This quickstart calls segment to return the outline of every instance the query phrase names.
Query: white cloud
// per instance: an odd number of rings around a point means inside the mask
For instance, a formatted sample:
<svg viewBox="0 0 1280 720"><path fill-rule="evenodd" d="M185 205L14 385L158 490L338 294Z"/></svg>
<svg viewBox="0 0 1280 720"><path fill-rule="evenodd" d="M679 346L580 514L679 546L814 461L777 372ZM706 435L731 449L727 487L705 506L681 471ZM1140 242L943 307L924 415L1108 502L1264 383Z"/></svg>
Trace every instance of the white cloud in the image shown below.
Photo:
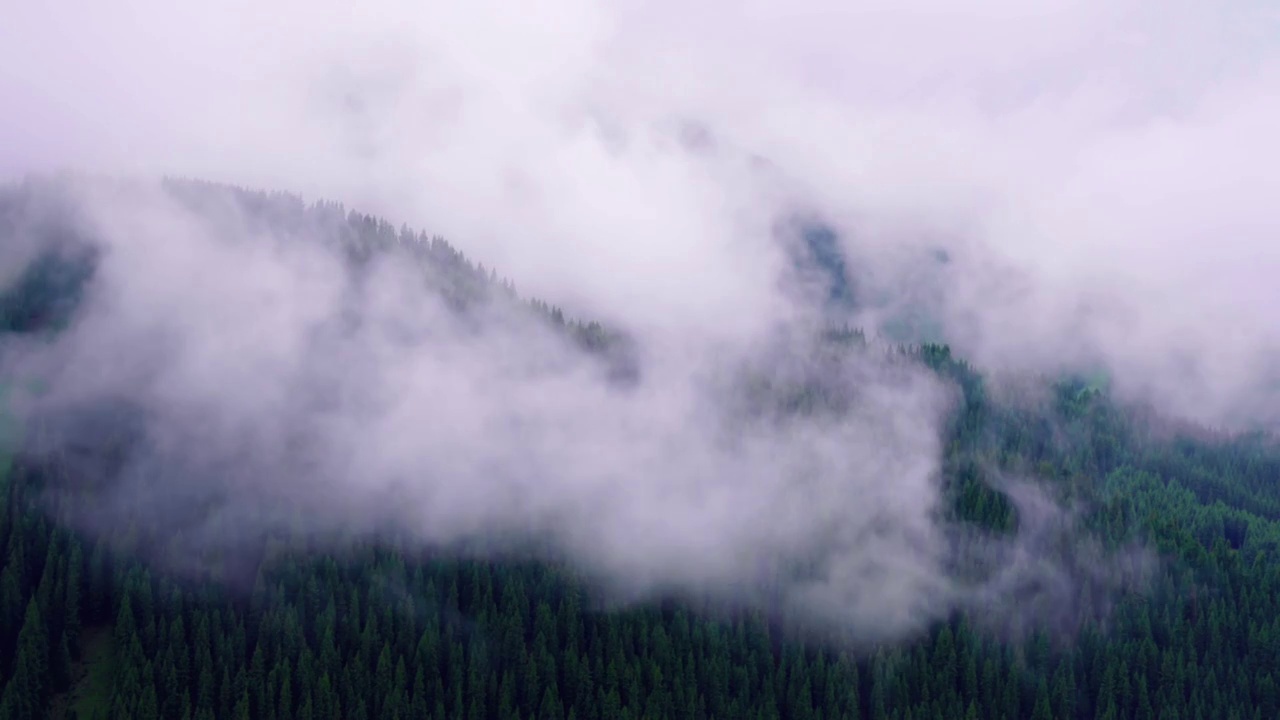
<svg viewBox="0 0 1280 720"><path fill-rule="evenodd" d="M720 347L750 355L777 322L798 311L776 281L784 259L771 233L779 214L798 204L817 207L839 225L857 268L894 296L930 303L959 350L985 364L1024 372L1102 360L1125 393L1150 395L1166 409L1221 423L1274 416L1275 399L1259 392L1280 334L1269 304L1280 265L1276 215L1280 69L1276 13L1264 3L1100 1L718 2L411 3L398 0L188 4L136 1L14 4L0 12L0 174L71 166L116 173L184 174L328 197L445 235L470 255L512 277L523 291L637 330L653 353L652 399L623 401L574 375L527 384L501 362L512 348L445 344L438 354L404 353L375 334L336 367L303 361L304 328L338 301L325 259L208 245L208 228L160 203L155 226L131 217L99 218L121 249L99 332L69 362L111 346L126 371L146 331L172 338L177 355L145 392L212 406L236 422L294 416L293 396L276 384L301 372L346 373L369 384L372 409L345 408L324 422L371 424L334 437L332 464L370 469L360 482L386 483L436 462L466 483L414 486L461 518L455 526L429 515L424 528L577 519L562 528L584 557L599 553L615 571L684 581L717 568L738 579L747 560L733 555L761 529L768 549L804 544L826 520L872 528L845 504L826 518L792 493L793 463L815 462L819 501L853 493L892 518L888 557L907 559L893 587L867 601L882 609L893 592L930 597L912 578L935 578L936 397L923 386L871 398L882 414L796 435L763 435L733 453L718 446L694 409ZM528 465L541 483L555 468L564 491L517 504L520 490L492 464ZM399 305L433 315L410 294L390 291L379 312L403 322ZM509 456L492 458L485 437L512 422L534 436L504 435ZM953 261L934 271L909 252L937 244ZM708 147L693 153L680 139L691 123L707 129ZM161 244L178 227L184 244Z"/></svg>

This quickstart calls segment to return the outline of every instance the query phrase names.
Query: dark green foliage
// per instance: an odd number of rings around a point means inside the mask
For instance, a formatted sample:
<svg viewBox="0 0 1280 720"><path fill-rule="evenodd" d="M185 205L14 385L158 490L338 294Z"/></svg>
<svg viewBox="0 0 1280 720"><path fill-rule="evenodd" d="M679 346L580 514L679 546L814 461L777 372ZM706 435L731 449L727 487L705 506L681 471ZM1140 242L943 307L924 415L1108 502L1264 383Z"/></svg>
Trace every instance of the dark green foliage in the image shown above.
<svg viewBox="0 0 1280 720"><path fill-rule="evenodd" d="M29 332L47 327L56 328L66 323L77 305L84 282L92 272L94 260L92 253L84 250L73 255L63 251L41 256L26 270L15 285L0 294L0 326L15 332Z"/></svg>

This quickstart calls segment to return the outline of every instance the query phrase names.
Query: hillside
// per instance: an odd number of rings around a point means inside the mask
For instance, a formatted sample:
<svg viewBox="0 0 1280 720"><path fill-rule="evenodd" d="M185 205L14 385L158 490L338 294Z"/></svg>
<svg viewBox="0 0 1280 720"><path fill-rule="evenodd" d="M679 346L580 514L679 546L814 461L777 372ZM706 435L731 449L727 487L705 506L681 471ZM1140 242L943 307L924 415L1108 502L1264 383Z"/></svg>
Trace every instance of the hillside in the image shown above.
<svg viewBox="0 0 1280 720"><path fill-rule="evenodd" d="M22 272L0 276L0 376L9 410L0 483L0 717L13 718L778 718L1033 718L1271 718L1280 713L1280 568L1280 448L1264 438L1178 431L1077 378L1048 378L1033 392L1012 393L941 345L895 345L839 324L785 328L709 383L707 417L735 451L773 450L839 428L869 433L901 409L895 398L936 383L948 397L939 431L939 506L926 514L947 552L936 561L956 599L922 611L899 631L881 637L856 614L817 615L798 592L841 570L840 558L881 535L841 537L764 558L768 576L732 590L689 576L721 563L662 576L662 562L612 565L553 532L568 511L474 519L481 532L419 532L408 507L422 498L394 483L375 488L391 499L358 515L348 495L325 496L355 464L333 470L315 458L333 436L305 427L252 429L267 440L221 445L222 395L184 416L126 389L155 390L126 366L88 373L74 344L114 300L99 277L130 247L100 242L73 196L35 181L0 192L0 257L23 257ZM444 241L332 204L189 181L169 181L165 196L237 242L325 248L342 260L341 315L319 317L297 343L305 372L286 374L285 418L311 417L348 399L369 379L357 341L393 320L386 334L415 353L438 342L510 372L478 374L516 407L542 407L553 399L520 394L535 378L564 393L587 387L606 409L631 408L631 395L659 392L665 367L640 338L530 298ZM382 283L404 269L433 299L428 322L378 310ZM820 236L813 251L833 279L824 301L852 302L844 267ZM481 456L502 456L501 441L566 416L529 414L511 436L499 434ZM269 392L248 378L252 393L217 388L240 403ZM640 591L627 587L627 573L657 572ZM268 470L307 476L303 484L257 474ZM746 471L726 492L750 495ZM196 415L173 436L156 429ZM879 596L854 588L850 605ZM471 465L457 464L459 476L478 482ZM550 458L588 458L579 447ZM536 482L522 503L539 505ZM849 502L883 502L872 491ZM499 473L537 457L519 455ZM377 464L376 453L345 456ZM110 378L108 393L88 379Z"/></svg>

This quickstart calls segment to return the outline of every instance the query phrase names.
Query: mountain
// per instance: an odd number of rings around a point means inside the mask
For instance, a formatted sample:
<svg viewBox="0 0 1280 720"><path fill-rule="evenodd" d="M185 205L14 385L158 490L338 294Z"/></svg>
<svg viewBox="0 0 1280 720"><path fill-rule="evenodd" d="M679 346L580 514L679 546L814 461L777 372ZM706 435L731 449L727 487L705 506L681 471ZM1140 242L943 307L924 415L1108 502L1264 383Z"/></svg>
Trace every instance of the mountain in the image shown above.
<svg viewBox="0 0 1280 720"><path fill-rule="evenodd" d="M139 434L155 408L137 397L69 394L65 385L80 378L134 378L133 367L68 371L29 361L79 357L46 352L90 326L113 300L104 289L122 249L100 239L70 197L37 182L0 192L0 258L15 258L0 294L0 368L14 432L0 475L0 716L103 718L595 718L1117 718L1274 717L1278 712L1280 496L1280 449L1263 438L1174 431L1111 399L1105 384L1061 378L1025 395L1011 395L942 344L882 345L837 322L813 334L785 333L726 377L723 402L745 433L810 431L867 407L869 390L915 386L871 384L859 371L872 367L876 384L923 372L952 392L941 437L941 527L966 529L946 538L964 545L944 559L1000 594L960 604L918 633L872 643L807 623L792 607L685 592L662 592L623 604L587 568L524 542L494 551L475 541L424 546L402 532L312 534L308 494L271 496L272 477L244 477L261 518L228 512L224 493L242 486L208 476L208 495L183 497L185 516L157 515L140 503L122 514L105 502L104 484L137 482ZM489 340L516 376L567 378L561 388L598 387L611 398L646 392L658 372L638 339L530 299L444 241L332 204L189 181L170 181L164 191L236 242L280 242L273 252L323 245L342 257L342 315L321 317L299 343L304 357L354 351L334 337L366 338L361 329L391 318L405 322L387 331L416 350L447 326L450 337ZM407 269L447 311L426 327L373 310L388 269ZM851 303L859 297L833 231L814 225L804 231L807 260L821 270L830 303ZM146 486L157 492L197 487L179 471L209 472L194 456L155 466ZM299 396L337 402L319 389L352 390L322 357L306 364L318 373L297 379ZM539 354L544 332L570 350ZM212 422L193 425L212 446L220 431ZM198 534L213 527L229 533L214 544ZM320 474L308 493L324 492Z"/></svg>

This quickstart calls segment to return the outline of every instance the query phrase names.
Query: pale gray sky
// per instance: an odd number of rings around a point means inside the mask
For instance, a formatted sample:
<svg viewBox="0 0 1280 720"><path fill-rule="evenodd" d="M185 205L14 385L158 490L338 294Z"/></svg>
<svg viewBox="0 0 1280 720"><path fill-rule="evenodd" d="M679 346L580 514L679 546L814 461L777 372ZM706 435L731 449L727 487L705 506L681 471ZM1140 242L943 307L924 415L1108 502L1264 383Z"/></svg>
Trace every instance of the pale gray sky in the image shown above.
<svg viewBox="0 0 1280 720"><path fill-rule="evenodd" d="M1235 413L1270 414L1270 408L1246 407L1280 332L1269 306L1277 270L1276 214L1280 69L1280 23L1271 3L1140 0L1054 0L1031 5L1011 0L648 2L428 3L401 0L190 3L131 0L119 2L6 3L0 11L0 174L66 166L197 175L334 197L446 235L532 292L616 320L708 326L768 312L773 299L758 292L777 264L765 235L784 196L814 200L859 237L862 266L873 267L908 236L961 247L959 271L944 283L953 340L982 363L1037 369L1064 355L1105 360L1130 391L1154 393L1176 411L1222 421ZM699 160L679 149L670 129L691 118L708 126L727 153ZM741 161L744 154L765 155L796 185L782 192ZM1174 353L1191 357L1197 378L1166 367ZM1028 289L1010 298L1008 272Z"/></svg>

